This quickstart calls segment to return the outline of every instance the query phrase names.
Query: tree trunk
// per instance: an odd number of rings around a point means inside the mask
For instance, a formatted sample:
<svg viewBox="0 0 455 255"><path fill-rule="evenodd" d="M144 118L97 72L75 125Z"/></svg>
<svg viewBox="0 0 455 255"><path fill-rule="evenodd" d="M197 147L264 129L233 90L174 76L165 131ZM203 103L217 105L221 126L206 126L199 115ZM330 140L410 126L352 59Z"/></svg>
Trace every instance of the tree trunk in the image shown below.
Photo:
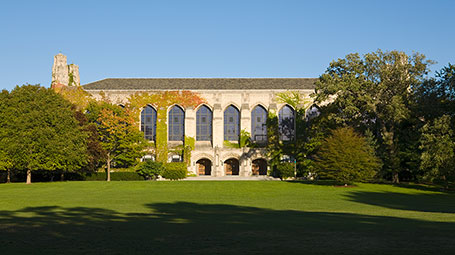
<svg viewBox="0 0 455 255"><path fill-rule="evenodd" d="M31 184L31 170L29 169L27 169L27 173L26 184Z"/></svg>
<svg viewBox="0 0 455 255"><path fill-rule="evenodd" d="M62 171L60 177L60 181L62 181L63 183L64 179L64 171Z"/></svg>
<svg viewBox="0 0 455 255"><path fill-rule="evenodd" d="M107 174L106 172L107 181L110 181L110 163L111 165L110 153L107 153Z"/></svg>
<svg viewBox="0 0 455 255"><path fill-rule="evenodd" d="M384 141L387 147L388 147L388 151L386 155L388 156L389 166L392 172L392 182L396 184L400 183L399 182L399 173L398 175L400 164L399 159L397 156L397 152L398 152L394 134L394 128L393 126L388 129L384 124L382 128L382 129Z"/></svg>
<svg viewBox="0 0 455 255"><path fill-rule="evenodd" d="M7 169L7 178L6 183L10 183L11 181L10 175L11 177L10 169Z"/></svg>
<svg viewBox="0 0 455 255"><path fill-rule="evenodd" d="M398 184L399 182L399 171L400 165L399 158L395 155L397 155L397 147L394 140L392 140L392 143L390 151L390 155L389 155L391 163L392 171L392 180L394 184Z"/></svg>
<svg viewBox="0 0 455 255"><path fill-rule="evenodd" d="M396 184L400 183L399 182L399 176L397 171L395 170L394 170L392 178L392 182Z"/></svg>

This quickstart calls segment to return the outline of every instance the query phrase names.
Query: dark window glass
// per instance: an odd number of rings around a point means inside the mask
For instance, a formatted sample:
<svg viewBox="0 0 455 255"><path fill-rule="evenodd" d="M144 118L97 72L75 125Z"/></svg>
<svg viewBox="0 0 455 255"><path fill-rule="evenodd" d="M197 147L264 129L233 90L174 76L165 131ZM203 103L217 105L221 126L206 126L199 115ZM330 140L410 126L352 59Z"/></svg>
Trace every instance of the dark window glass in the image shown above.
<svg viewBox="0 0 455 255"><path fill-rule="evenodd" d="M318 106L316 105L312 105L306 112L306 116L307 120L312 120L314 118L319 116L320 114L320 110Z"/></svg>
<svg viewBox="0 0 455 255"><path fill-rule="evenodd" d="M156 126L157 114L156 110L152 107L151 106L147 106L142 110L141 115L141 130L144 134L144 138L151 141L155 141L156 131Z"/></svg>
<svg viewBox="0 0 455 255"><path fill-rule="evenodd" d="M169 141L183 141L184 139L184 120L185 116L184 112L182 108L178 106L173 106L169 112L168 121L169 119L168 127L169 137Z"/></svg>
<svg viewBox="0 0 455 255"><path fill-rule="evenodd" d="M267 126L266 128L267 113L266 109L264 107L257 105L253 110L251 114L252 114L252 129L251 127L252 135L252 140L255 141L267 141Z"/></svg>
<svg viewBox="0 0 455 255"><path fill-rule="evenodd" d="M199 141L211 141L212 139L212 112L207 106L203 105L198 110L196 114L196 140Z"/></svg>
<svg viewBox="0 0 455 255"><path fill-rule="evenodd" d="M294 111L290 106L286 105L279 112L279 126L280 140L285 141L289 141L293 140L295 132L294 127Z"/></svg>
<svg viewBox="0 0 455 255"><path fill-rule="evenodd" d="M224 111L224 140L231 141L238 141L239 139L239 131L240 127L239 123L240 123L239 119L240 113L239 115L239 110L235 107L231 105Z"/></svg>

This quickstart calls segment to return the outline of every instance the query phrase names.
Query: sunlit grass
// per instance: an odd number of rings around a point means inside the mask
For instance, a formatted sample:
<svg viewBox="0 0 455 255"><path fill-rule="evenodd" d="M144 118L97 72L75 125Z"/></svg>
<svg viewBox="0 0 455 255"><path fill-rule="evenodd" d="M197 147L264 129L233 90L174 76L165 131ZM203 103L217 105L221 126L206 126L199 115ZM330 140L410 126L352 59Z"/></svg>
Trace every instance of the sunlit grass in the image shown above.
<svg viewBox="0 0 455 255"><path fill-rule="evenodd" d="M67 253L148 253L152 250L158 253L186 253L188 248L194 253L301 253L304 248L317 253L354 253L407 253L412 254L430 252L439 254L455 250L455 194L423 189L396 187L391 185L359 184L355 187L340 187L276 181L230 181L223 182L215 181L145 182L65 182L24 184L20 183L0 185L0 245L2 249L11 252L26 251L51 254L63 250ZM33 247L41 247L38 251Z"/></svg>

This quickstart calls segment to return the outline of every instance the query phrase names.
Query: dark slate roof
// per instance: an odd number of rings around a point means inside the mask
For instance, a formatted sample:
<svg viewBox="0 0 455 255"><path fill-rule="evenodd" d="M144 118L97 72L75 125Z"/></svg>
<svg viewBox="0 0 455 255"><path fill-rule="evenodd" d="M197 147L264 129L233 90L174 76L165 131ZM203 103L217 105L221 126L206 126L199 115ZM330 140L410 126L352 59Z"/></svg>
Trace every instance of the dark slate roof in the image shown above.
<svg viewBox="0 0 455 255"><path fill-rule="evenodd" d="M317 78L110 78L82 85L85 90L212 90L232 90L265 89L314 89Z"/></svg>

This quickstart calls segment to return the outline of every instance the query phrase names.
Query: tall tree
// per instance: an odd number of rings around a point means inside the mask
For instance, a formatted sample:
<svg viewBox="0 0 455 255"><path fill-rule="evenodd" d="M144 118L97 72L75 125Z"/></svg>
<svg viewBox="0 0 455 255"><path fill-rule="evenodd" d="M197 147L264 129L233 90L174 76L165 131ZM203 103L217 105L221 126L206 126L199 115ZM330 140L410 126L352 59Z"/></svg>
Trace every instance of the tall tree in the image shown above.
<svg viewBox="0 0 455 255"><path fill-rule="evenodd" d="M358 53L348 55L343 59L331 62L327 70L320 78L316 85L314 96L317 103L328 102L329 108L333 110L327 117L337 125L342 124L347 124L363 131L371 130L380 146L385 172L390 174L395 183L399 181L400 160L398 156L399 150L397 132L399 125L410 116L410 99L412 88L418 86L429 72L428 66L433 61L426 60L424 55L418 53L408 56L403 52L395 51L385 52L379 50L366 54L362 58Z"/></svg>
<svg viewBox="0 0 455 255"><path fill-rule="evenodd" d="M12 142L11 137L9 133L11 131L10 126L11 115L9 111L10 108L9 103L10 102L9 97L9 91L3 90L0 94L0 170L6 170L7 176L6 182L9 183L11 179L11 169L13 165L10 148Z"/></svg>
<svg viewBox="0 0 455 255"><path fill-rule="evenodd" d="M131 163L143 155L143 151L147 145L147 143L144 139L142 132L140 132L133 114L130 114L128 108L123 108L119 106L113 105L107 102L95 102L90 104L87 110L88 111L87 118L91 121L96 124L97 131L99 135L99 140L101 145L105 152L105 155L107 181L110 181L110 173L112 162L121 161Z"/></svg>
<svg viewBox="0 0 455 255"><path fill-rule="evenodd" d="M423 179L427 181L442 181L448 186L450 182L455 181L455 145L455 65L449 64L436 73L436 77L425 81L421 86L416 88L414 97L416 113L425 125L421 128L420 149L422 150L420 167Z"/></svg>
<svg viewBox="0 0 455 255"><path fill-rule="evenodd" d="M422 161L421 164L421 168L424 172L423 179L430 181L443 181L448 188L450 182L455 181L455 132L454 134L455 126L455 118L448 115L443 115L443 116L432 121L424 125L422 129L421 147L423 150L421 157Z"/></svg>
<svg viewBox="0 0 455 255"><path fill-rule="evenodd" d="M20 87L18 86L10 92L10 97L8 111L11 117L7 128L11 143L8 146L9 155L12 160L15 168L27 170L27 184L31 184L32 171L39 170L54 170L63 169L67 171L71 171L81 167L86 163L86 146L85 141L86 135L80 128L74 116L71 104L51 89L47 89L36 85L25 85Z"/></svg>
<svg viewBox="0 0 455 255"><path fill-rule="evenodd" d="M436 73L436 77L424 81L421 85L414 88L413 100L416 113L422 121L429 121L447 114L451 115L455 115L455 65L449 64L438 71Z"/></svg>
<svg viewBox="0 0 455 255"><path fill-rule="evenodd" d="M96 125L97 124L89 122L86 115L80 111L78 109L75 113L75 117L79 123L79 124L83 131L87 133L88 136L86 140L87 146L87 151L88 159L87 164L84 168L85 171L90 172L95 172L105 163L106 153L104 149L103 149L99 140L99 136Z"/></svg>

